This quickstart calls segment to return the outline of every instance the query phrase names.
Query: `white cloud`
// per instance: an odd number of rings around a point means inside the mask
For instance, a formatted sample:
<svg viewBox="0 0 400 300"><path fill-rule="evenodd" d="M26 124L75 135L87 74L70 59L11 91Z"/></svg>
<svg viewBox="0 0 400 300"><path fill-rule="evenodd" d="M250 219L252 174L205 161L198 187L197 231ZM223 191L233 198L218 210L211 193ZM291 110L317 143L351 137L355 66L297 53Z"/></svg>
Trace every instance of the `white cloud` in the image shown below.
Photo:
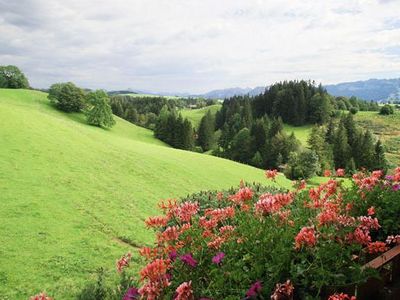
<svg viewBox="0 0 400 300"><path fill-rule="evenodd" d="M400 69L400 24L398 17L400 1L299 1L281 0L273 1L249 0L201 1L167 0L62 1L14 1L0 0L0 64L17 64L27 73L33 86L46 87L55 82L71 80L84 87L115 89L128 87L147 90L201 92L220 87L265 85L279 80L300 78L313 79L327 83L381 77L397 77Z"/></svg>

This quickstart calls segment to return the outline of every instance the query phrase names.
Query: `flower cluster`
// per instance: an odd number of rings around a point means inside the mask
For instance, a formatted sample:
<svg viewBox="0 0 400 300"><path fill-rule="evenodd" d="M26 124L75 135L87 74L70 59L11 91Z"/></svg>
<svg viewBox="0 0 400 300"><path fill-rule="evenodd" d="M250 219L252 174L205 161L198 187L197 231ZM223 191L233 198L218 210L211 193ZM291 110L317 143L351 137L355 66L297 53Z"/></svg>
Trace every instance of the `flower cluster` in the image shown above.
<svg viewBox="0 0 400 300"><path fill-rule="evenodd" d="M294 287L290 280L288 280L284 283L280 283L276 284L275 289L272 295L271 296L271 300L288 300L292 299L294 291Z"/></svg>
<svg viewBox="0 0 400 300"><path fill-rule="evenodd" d="M129 252L121 257L120 259L116 261L116 267L118 272L121 273L124 268L128 266L132 257L132 254Z"/></svg>
<svg viewBox="0 0 400 300"><path fill-rule="evenodd" d="M352 274L373 257L400 243L400 235L396 235L396 230L384 231L387 222L381 217L386 205L384 201L372 201L377 193L389 193L393 197L393 186L400 183L400 167L392 175L384 177L383 172L377 171L371 173L359 172L352 177L353 189L344 186L345 181L328 178L326 182L302 192L306 185L305 181L297 182L292 192L272 188L260 190L260 186L242 184L235 191L213 192L192 196L181 202L171 199L161 202L162 216L148 218L144 223L155 231L156 240L153 246L139 248L139 254L148 262L140 271L140 287L128 289L124 299L177 299L181 300L237 298L256 299L271 295L272 300L292 299L295 290L314 298L319 292L314 286L335 285L339 279L329 276L318 278L322 274L344 273L348 282L352 282ZM118 273L129 265L131 257L129 253L117 260ZM352 296L338 293L330 296L328 300L355 300ZM275 180L278 170L266 170L266 177ZM335 177L345 176L345 169L335 170ZM332 263L331 258L340 253L341 260ZM291 278L283 283L277 283L283 278ZM293 266L290 270L279 266ZM358 278L366 275L357 273ZM324 272L319 269L323 264ZM275 262L280 265L270 265Z"/></svg>
<svg viewBox="0 0 400 300"><path fill-rule="evenodd" d="M354 296L350 296L347 294L341 293L339 294L337 293L332 295L327 299L330 300L356 300L356 297Z"/></svg>
<svg viewBox="0 0 400 300"><path fill-rule="evenodd" d="M52 298L48 296L47 295L46 293L42 292L38 294L31 297L30 296L30 300L52 300Z"/></svg>
<svg viewBox="0 0 400 300"><path fill-rule="evenodd" d="M316 233L314 227L303 227L300 231L295 238L295 248L299 250L302 246L306 246L311 247L315 246L317 241Z"/></svg>
<svg viewBox="0 0 400 300"><path fill-rule="evenodd" d="M278 171L275 169L271 170L266 170L265 175L267 179L270 179L275 180L276 176L278 175Z"/></svg>

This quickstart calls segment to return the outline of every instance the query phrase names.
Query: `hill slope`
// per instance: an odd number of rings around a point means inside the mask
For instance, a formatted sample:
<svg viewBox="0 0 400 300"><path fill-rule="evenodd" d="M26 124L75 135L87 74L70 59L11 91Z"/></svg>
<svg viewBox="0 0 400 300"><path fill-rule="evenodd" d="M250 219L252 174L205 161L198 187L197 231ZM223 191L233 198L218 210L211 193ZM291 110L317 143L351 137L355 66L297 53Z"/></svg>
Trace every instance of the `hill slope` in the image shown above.
<svg viewBox="0 0 400 300"><path fill-rule="evenodd" d="M169 148L153 137L152 132L117 118L117 124L110 131L87 125L82 114L65 114L56 110L48 104L45 93L25 90L0 90L0 295L6 299L23 299L43 289L57 299L70 299L76 294L93 271L103 265L109 273L113 275L115 259L128 250L135 251L130 245L141 245L151 242L152 236L144 229L143 221L148 215L157 214L156 204L160 198L176 197L200 190L225 188L239 183L240 179L263 182L263 171L220 158ZM280 178L281 183L289 185L290 181Z"/></svg>

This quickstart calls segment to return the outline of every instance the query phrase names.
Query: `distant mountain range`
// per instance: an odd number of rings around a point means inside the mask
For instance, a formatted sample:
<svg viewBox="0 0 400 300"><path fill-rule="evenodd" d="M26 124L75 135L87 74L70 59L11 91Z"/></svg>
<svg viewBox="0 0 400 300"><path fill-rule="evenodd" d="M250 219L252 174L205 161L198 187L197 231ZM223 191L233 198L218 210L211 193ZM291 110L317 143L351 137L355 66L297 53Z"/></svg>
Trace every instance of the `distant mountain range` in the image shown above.
<svg viewBox="0 0 400 300"><path fill-rule="evenodd" d="M329 93L335 96L345 96L349 97L354 96L367 100L382 101L400 99L400 78L395 79L371 79L364 81L346 82L333 85L325 85L326 88Z"/></svg>
<svg viewBox="0 0 400 300"><path fill-rule="evenodd" d="M379 101L379 102L391 100L400 100L400 78L395 79L371 79L363 81L347 82L330 85L325 85L325 87L329 93L335 96L344 96L348 97L355 96L362 99L367 100ZM229 98L234 96L247 95L253 96L258 95L264 92L266 88L260 86L253 88L239 88L241 87L213 90L203 94L177 93L160 93L128 89L124 91L111 91L110 94L117 94L129 92L143 94L149 94L169 96L192 97L202 97L208 99L222 99Z"/></svg>

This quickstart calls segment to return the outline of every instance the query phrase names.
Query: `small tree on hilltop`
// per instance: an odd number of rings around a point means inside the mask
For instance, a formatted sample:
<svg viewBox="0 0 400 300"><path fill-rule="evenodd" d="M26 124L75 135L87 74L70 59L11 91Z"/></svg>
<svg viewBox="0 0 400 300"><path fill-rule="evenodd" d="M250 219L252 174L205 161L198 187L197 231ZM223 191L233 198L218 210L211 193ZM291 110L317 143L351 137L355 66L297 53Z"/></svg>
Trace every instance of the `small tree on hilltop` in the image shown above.
<svg viewBox="0 0 400 300"><path fill-rule="evenodd" d="M7 65L9 66L0 66L0 88L24 89L30 88L29 87L29 83L26 77L22 71L17 67L12 65Z"/></svg>
<svg viewBox="0 0 400 300"><path fill-rule="evenodd" d="M87 114L87 121L89 124L101 127L111 128L115 124L115 120L113 118L111 107L109 103L109 98L107 94L102 90L97 90L93 92L90 92L87 96L88 102L94 106L91 109Z"/></svg>
<svg viewBox="0 0 400 300"><path fill-rule="evenodd" d="M58 83L54 84L50 87L49 92L48 99L57 106L60 110L67 112L78 112L85 107L85 96L83 90L72 83L68 82L69 83Z"/></svg>

